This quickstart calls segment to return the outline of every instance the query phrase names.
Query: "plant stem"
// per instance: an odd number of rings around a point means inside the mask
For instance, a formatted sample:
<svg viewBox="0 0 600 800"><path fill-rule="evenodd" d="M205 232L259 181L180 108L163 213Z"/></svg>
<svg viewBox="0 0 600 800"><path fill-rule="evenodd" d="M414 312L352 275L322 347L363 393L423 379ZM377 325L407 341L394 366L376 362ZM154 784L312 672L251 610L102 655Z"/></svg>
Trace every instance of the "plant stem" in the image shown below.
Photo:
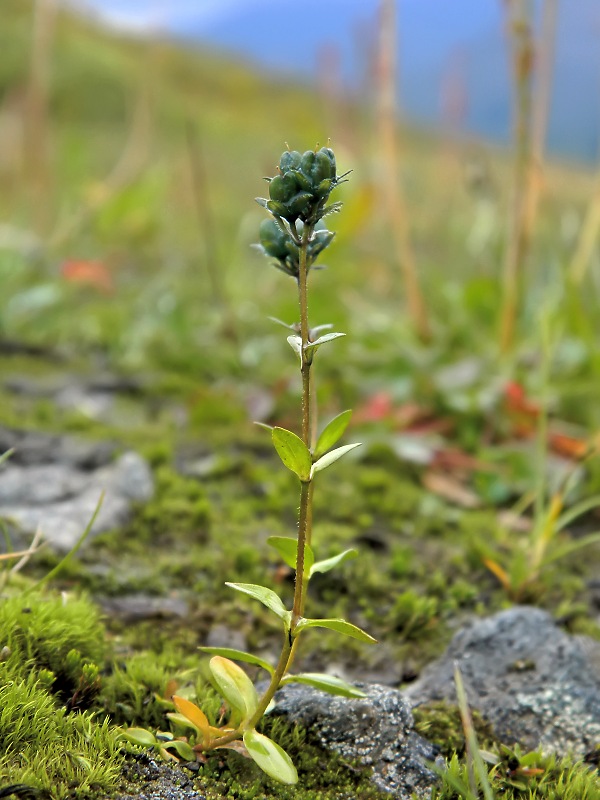
<svg viewBox="0 0 600 800"><path fill-rule="evenodd" d="M307 580L305 573L305 550L311 539L313 480L301 482L295 588L291 625L291 629L286 632L279 661L268 688L262 697L254 714L236 730L210 743L210 748L221 746L239 737L243 730L254 727L261 718L278 688L282 678L289 669L295 656L299 637L293 638L293 629L303 614ZM300 312L300 326L302 345L301 373L302 377L302 439L307 447L311 447L311 402L312 398L311 375L312 356L305 357L306 346L309 342L307 287L308 268L307 263L308 244L313 232L313 226L305 224L300 244L299 271L298 285Z"/></svg>
<svg viewBox="0 0 600 800"><path fill-rule="evenodd" d="M298 288L300 312L300 326L302 354L301 364L302 386L302 439L307 448L311 448L311 407L312 403L311 376L312 353L308 354L306 348L310 341L309 336L307 288L308 269L307 260L308 244L313 232L313 226L305 224L302 235L299 256L299 265ZM306 582L304 566L306 542L310 540L312 516L312 500L311 481L301 483L295 591L292 618L292 629L303 613Z"/></svg>

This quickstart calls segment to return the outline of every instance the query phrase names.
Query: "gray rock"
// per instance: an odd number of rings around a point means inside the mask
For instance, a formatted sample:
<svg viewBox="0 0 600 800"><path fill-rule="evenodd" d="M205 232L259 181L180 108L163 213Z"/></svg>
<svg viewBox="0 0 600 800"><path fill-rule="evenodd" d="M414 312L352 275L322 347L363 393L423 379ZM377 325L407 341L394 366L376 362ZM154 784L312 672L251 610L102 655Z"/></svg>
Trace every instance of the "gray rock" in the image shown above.
<svg viewBox="0 0 600 800"><path fill-rule="evenodd" d="M104 612L112 618L116 617L128 623L137 622L148 619L160 618L170 620L174 618L185 619L190 613L189 604L179 596L172 596L164 597L141 593L137 593L120 597L111 597L99 598L99 603Z"/></svg>
<svg viewBox="0 0 600 800"><path fill-rule="evenodd" d="M600 742L600 643L587 638L570 636L558 627L550 614L537 608L515 607L479 621L456 634L443 657L426 668L419 679L405 691L405 695L413 706L436 700L456 701L453 672L455 662L460 667L470 705L481 712L507 744L518 742L528 750L541 746L544 751L564 754L569 751L580 757Z"/></svg>
<svg viewBox="0 0 600 800"><path fill-rule="evenodd" d="M69 438L2 430L0 434L0 446L7 444L17 451L3 466L0 476L0 517L9 521L22 536L21 547L41 527L45 540L58 552L69 552L88 524L95 510L102 491L106 493L101 509L91 531L92 535L123 525L130 518L132 502L147 502L153 496L154 486L150 468L142 457L132 452L125 453L113 462L107 456L115 448L78 442Z"/></svg>
<svg viewBox="0 0 600 800"><path fill-rule="evenodd" d="M235 630L222 624L215 624L209 631L204 645L211 647L227 647L243 651L247 650L248 646L246 638L244 634L241 630Z"/></svg>
<svg viewBox="0 0 600 800"><path fill-rule="evenodd" d="M272 713L303 725L313 733L324 748L332 750L349 759L359 759L364 764L373 768L372 780L379 789L390 793L399 800L411 800L412 796L427 797L437 777L425 766L425 762L435 760L434 748L413 730L413 720L410 706L398 690L378 684L357 684L368 696L363 699L351 699L329 695L299 684L291 684L282 688L276 695L276 707Z"/></svg>
<svg viewBox="0 0 600 800"><path fill-rule="evenodd" d="M77 467L83 469L92 469L108 464L112 461L115 451L115 443L105 442L92 442L71 437L0 427L0 454L12 448L14 452L10 459L10 464L38 465L47 464L62 464Z"/></svg>

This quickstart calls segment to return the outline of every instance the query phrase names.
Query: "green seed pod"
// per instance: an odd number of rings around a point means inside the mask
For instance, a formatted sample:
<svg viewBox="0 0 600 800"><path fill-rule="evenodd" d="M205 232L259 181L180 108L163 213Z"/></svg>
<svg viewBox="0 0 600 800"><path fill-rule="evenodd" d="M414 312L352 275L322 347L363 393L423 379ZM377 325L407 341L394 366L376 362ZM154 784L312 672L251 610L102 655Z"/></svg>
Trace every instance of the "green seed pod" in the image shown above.
<svg viewBox="0 0 600 800"><path fill-rule="evenodd" d="M336 163L335 154L331 148L322 147L319 152L325 154L328 158L330 162L331 166L331 178L334 179L336 178Z"/></svg>
<svg viewBox="0 0 600 800"><path fill-rule="evenodd" d="M269 184L269 192L271 200L278 202L285 203L289 200L296 194L298 187L296 180L293 174L288 172L280 176L275 176Z"/></svg>
<svg viewBox="0 0 600 800"><path fill-rule="evenodd" d="M285 243L286 256L290 256L293 260L297 262L299 257L299 249L297 245L288 237Z"/></svg>
<svg viewBox="0 0 600 800"><path fill-rule="evenodd" d="M333 181L330 179L323 179L316 189L316 193L319 198L323 198L328 196L331 191Z"/></svg>
<svg viewBox="0 0 600 800"><path fill-rule="evenodd" d="M313 239L309 245L310 254L312 259L315 259L331 242L335 235L335 233L325 229L314 232Z"/></svg>
<svg viewBox="0 0 600 800"><path fill-rule="evenodd" d="M315 160L311 174L311 178L315 187L319 185L323 180L332 178L332 164L328 155L320 149L315 155Z"/></svg>
<svg viewBox="0 0 600 800"><path fill-rule="evenodd" d="M297 183L301 190L309 192L312 192L313 186L311 181L304 173L299 170L294 170L290 173L295 177Z"/></svg>
<svg viewBox="0 0 600 800"><path fill-rule="evenodd" d="M313 197L313 195L309 192L298 192L287 204L288 210L294 218L306 211Z"/></svg>
<svg viewBox="0 0 600 800"><path fill-rule="evenodd" d="M271 200L267 202L267 208L274 216L286 218L288 217L288 209L286 205L280 202Z"/></svg>
<svg viewBox="0 0 600 800"><path fill-rule="evenodd" d="M303 154L300 165L300 169L304 174L312 182L312 171L315 163L316 155L314 151L308 150Z"/></svg>
<svg viewBox="0 0 600 800"><path fill-rule="evenodd" d="M266 219L261 224L259 231L259 235L260 243L268 255L279 259L284 258L288 255L287 244L288 239L275 221L271 219Z"/></svg>
<svg viewBox="0 0 600 800"><path fill-rule="evenodd" d="M298 170L302 157L301 153L297 151L285 151L280 158L279 167L282 173L284 173L290 170Z"/></svg>

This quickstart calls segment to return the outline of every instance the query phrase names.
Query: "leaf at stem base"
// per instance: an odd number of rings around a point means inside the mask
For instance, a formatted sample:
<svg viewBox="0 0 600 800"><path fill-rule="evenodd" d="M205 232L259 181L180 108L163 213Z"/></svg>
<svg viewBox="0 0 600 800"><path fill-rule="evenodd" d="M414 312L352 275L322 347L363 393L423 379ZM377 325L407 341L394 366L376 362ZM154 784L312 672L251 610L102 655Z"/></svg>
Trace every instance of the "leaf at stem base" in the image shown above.
<svg viewBox="0 0 600 800"><path fill-rule="evenodd" d="M244 733L243 741L250 756L265 773L275 780L292 786L298 782L297 771L288 754L275 742L251 728Z"/></svg>

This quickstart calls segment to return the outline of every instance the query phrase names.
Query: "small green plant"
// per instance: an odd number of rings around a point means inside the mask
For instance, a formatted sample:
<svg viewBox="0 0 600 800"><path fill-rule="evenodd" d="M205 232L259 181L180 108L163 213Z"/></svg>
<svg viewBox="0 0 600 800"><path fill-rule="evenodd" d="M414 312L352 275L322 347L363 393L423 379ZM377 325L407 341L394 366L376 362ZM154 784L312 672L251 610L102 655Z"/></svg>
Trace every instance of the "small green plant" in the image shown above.
<svg viewBox="0 0 600 800"><path fill-rule="evenodd" d="M456 751L443 767L431 765L441 778L440 786L432 790L431 800L532 800L539 797L557 800L596 800L600 796L597 772L588 768L584 763L572 761L569 757L560 759L553 755L544 755L539 751L522 753L518 746L511 749L492 740L493 751L484 750L480 748L460 669L455 665L454 676L465 747L464 760ZM484 731L486 737L492 731Z"/></svg>
<svg viewBox="0 0 600 800"><path fill-rule="evenodd" d="M272 216L261 224L259 247L278 269L294 279L297 286L300 316L299 323L289 326L288 342L299 358L302 383L301 435L280 427L268 428L276 451L284 465L297 476L300 496L297 537L270 537L269 543L295 572L295 589L292 609L287 609L276 593L264 586L240 583L226 583L233 589L261 602L277 617L283 629L281 654L275 666L249 653L228 648L206 647L201 650L211 655L210 670L215 687L225 701L227 712L224 719L212 724L200 708L185 698L173 696L176 712L169 715L173 723L191 730L190 745L183 739L175 740L159 732L155 736L142 729L130 729L125 735L133 744L156 747L164 757L170 758L174 753L183 758L221 748L229 748L250 756L266 774L283 783L294 784L298 781L297 771L289 756L278 744L255 729L271 705L276 691L283 683L300 682L336 695L360 697L365 695L345 682L326 674L313 673L295 674L290 672L302 633L312 628L326 628L368 643L376 642L369 634L342 618L312 619L305 616L306 595L310 579L315 573L325 573L358 554L353 550L347 550L324 560L317 560L311 542L313 492L317 475L359 444L350 444L334 448L349 424L351 411L344 411L328 423L318 436L313 428L314 389L311 368L318 349L345 334L331 331L331 325L309 326L307 282L309 274L321 252L331 243L334 234L326 229L322 221L325 216L340 209L341 203L328 203L330 194L346 177L338 176L334 152L328 146L303 153L287 150L281 156L277 174L269 179L269 199L256 199ZM268 687L260 697L247 674L234 661L240 661L263 668L270 676Z"/></svg>

